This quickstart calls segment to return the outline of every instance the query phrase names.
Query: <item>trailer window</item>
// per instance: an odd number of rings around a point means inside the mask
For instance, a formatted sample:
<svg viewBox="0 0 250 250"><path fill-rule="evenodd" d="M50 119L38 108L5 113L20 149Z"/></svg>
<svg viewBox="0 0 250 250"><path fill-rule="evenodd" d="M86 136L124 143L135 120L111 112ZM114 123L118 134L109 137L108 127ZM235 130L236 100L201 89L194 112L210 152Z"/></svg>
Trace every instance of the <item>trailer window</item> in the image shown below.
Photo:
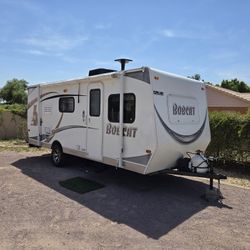
<svg viewBox="0 0 250 250"><path fill-rule="evenodd" d="M59 111L65 113L70 113L74 112L75 106L75 102L74 97L63 97L59 99Z"/></svg>
<svg viewBox="0 0 250 250"><path fill-rule="evenodd" d="M113 94L109 96L108 101L108 120L111 122L119 122L119 103L120 95L118 94Z"/></svg>
<svg viewBox="0 0 250 250"><path fill-rule="evenodd" d="M100 89L93 89L91 90L90 91L90 116L100 116Z"/></svg>
<svg viewBox="0 0 250 250"><path fill-rule="evenodd" d="M135 95L132 93L127 93L125 94L124 95L124 107L123 122L126 123L133 123L135 120ZM108 120L111 122L118 123L119 121L119 116L120 116L119 112L120 94L113 94L109 96L108 103Z"/></svg>

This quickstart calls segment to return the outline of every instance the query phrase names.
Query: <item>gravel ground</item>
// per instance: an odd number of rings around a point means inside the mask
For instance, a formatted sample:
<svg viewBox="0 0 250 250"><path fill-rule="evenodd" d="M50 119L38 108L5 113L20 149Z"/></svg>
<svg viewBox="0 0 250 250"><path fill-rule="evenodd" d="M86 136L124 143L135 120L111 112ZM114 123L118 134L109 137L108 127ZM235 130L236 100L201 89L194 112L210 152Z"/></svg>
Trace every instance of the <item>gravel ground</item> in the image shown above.
<svg viewBox="0 0 250 250"><path fill-rule="evenodd" d="M250 190L226 185L222 185L222 192L225 198L222 203L209 203L201 198L208 182L194 179L172 176L144 176L91 162L72 158L63 169L52 167L49 156L34 152L19 153L13 152L0 152L0 249L7 249L250 249ZM58 182L75 176L81 176L102 183L106 187L84 194L77 194L60 186Z"/></svg>

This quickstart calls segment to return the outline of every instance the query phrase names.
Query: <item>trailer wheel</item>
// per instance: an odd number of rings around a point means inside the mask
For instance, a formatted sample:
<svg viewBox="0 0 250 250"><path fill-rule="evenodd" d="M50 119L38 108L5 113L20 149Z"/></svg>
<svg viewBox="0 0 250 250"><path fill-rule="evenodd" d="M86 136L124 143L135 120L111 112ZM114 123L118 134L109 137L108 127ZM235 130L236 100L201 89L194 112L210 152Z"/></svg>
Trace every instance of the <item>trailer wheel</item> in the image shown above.
<svg viewBox="0 0 250 250"><path fill-rule="evenodd" d="M62 148L59 144L55 144L53 145L52 146L51 157L53 164L57 167L62 167L63 163L64 155L62 149Z"/></svg>

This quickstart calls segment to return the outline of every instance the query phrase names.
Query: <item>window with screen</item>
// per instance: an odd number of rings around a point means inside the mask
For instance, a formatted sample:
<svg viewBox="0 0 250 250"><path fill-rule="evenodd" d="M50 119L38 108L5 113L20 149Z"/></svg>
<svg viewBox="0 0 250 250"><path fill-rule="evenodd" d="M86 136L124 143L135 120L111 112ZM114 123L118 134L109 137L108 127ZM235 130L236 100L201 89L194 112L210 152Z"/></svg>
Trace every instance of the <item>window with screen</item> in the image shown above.
<svg viewBox="0 0 250 250"><path fill-rule="evenodd" d="M100 95L100 89L94 89L90 90L90 116L100 116L100 103L101 105L100 100L101 102Z"/></svg>
<svg viewBox="0 0 250 250"><path fill-rule="evenodd" d="M75 106L75 102L74 97L63 97L59 99L59 111L65 113L70 113L74 112Z"/></svg>
<svg viewBox="0 0 250 250"><path fill-rule="evenodd" d="M135 120L135 102L136 104L135 95L132 93L127 93L125 94L124 95L124 105L123 122L126 123L133 123ZM109 96L108 103L108 120L111 122L118 123L119 121L119 116L120 116L119 112L120 94L113 94Z"/></svg>

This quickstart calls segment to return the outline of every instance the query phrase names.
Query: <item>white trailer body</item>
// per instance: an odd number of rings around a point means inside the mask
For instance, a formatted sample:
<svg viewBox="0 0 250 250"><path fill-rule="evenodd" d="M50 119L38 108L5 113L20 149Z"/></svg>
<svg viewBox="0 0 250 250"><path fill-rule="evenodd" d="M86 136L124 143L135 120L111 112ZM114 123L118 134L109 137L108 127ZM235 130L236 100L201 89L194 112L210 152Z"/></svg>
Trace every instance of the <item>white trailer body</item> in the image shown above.
<svg viewBox="0 0 250 250"><path fill-rule="evenodd" d="M47 84L41 84L28 87L28 126L29 144L51 148L55 145L59 145L64 153L73 155L97 161L143 174L147 174L174 167L178 159L185 157L187 151L194 152L198 150L204 151L210 141L210 132L208 116L205 83L152 69L147 67L137 69L107 73L89 77Z"/></svg>

